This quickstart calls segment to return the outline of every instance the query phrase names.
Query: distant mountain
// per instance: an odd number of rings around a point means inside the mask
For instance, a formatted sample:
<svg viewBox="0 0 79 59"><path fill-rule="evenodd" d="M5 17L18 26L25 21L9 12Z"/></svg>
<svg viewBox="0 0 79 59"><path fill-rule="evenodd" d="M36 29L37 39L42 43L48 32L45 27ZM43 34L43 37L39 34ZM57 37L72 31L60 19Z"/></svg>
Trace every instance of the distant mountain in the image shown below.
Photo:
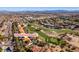
<svg viewBox="0 0 79 59"><path fill-rule="evenodd" d="M35 11L35 13L79 13L79 10L72 10L74 11L66 10L49 10L45 11Z"/></svg>
<svg viewBox="0 0 79 59"><path fill-rule="evenodd" d="M68 10L47 10L43 11L19 11L16 13L20 12L18 13L79 13L79 10L70 10L72 11Z"/></svg>
<svg viewBox="0 0 79 59"><path fill-rule="evenodd" d="M5 14L9 13L7 14L14 13L19 13L23 14L28 13L79 13L79 10L70 10L72 11L68 10L47 10L43 11L0 11L0 14L3 14L1 13Z"/></svg>

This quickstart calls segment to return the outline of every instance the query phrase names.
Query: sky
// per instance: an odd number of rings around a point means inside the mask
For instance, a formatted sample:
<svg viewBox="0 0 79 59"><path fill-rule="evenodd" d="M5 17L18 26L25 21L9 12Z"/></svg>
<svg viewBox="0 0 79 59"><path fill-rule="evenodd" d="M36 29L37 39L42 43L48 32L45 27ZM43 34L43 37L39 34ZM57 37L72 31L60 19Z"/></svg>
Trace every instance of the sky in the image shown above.
<svg viewBox="0 0 79 59"><path fill-rule="evenodd" d="M38 11L51 10L69 10L70 11L75 10L79 10L79 7L0 7L0 11Z"/></svg>

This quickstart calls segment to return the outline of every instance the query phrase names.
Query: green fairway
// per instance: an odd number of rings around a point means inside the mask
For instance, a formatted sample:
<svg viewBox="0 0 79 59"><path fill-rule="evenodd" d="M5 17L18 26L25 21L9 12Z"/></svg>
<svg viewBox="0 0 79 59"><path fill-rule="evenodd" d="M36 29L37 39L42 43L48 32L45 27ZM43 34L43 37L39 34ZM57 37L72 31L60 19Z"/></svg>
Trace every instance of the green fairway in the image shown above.
<svg viewBox="0 0 79 59"><path fill-rule="evenodd" d="M39 30L38 32L34 27L30 25L29 27L28 27L30 32L37 32L40 36L44 38L44 40L48 43L56 44L57 45L62 45L66 43L61 39L56 38L54 37L50 37L44 33ZM46 30L47 30L47 29L46 28Z"/></svg>

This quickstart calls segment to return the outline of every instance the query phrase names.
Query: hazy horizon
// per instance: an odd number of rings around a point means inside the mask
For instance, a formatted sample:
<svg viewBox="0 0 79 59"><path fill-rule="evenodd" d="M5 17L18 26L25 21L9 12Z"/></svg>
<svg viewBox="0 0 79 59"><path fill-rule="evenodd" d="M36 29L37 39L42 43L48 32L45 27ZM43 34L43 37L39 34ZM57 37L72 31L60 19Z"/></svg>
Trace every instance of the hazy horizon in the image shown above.
<svg viewBox="0 0 79 59"><path fill-rule="evenodd" d="M79 7L0 7L0 11L39 11L52 10L66 10L70 11L79 10Z"/></svg>

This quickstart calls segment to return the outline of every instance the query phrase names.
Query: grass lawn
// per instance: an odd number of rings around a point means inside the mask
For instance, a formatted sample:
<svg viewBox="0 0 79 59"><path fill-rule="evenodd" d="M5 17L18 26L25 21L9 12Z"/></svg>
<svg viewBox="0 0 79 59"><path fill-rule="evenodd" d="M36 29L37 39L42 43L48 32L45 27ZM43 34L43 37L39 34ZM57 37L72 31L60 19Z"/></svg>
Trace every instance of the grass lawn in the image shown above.
<svg viewBox="0 0 79 59"><path fill-rule="evenodd" d="M51 29L54 31L58 33L72 33L74 31L70 29Z"/></svg>
<svg viewBox="0 0 79 59"><path fill-rule="evenodd" d="M57 38L55 38L47 36L46 34L40 31L36 31L36 29L34 27L30 26L29 27L30 32L36 32L42 37L43 37L46 42L58 45L61 45L65 43L61 38L60 40ZM46 30L47 30L47 29L46 28Z"/></svg>

